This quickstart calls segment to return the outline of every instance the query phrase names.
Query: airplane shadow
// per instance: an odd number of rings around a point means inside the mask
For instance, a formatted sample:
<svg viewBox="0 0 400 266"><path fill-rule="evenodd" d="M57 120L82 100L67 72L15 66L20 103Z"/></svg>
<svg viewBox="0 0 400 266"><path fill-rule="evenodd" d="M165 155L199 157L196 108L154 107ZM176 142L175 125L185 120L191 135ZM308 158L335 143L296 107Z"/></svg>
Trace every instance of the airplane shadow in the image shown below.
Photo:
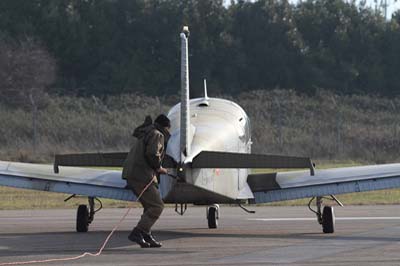
<svg viewBox="0 0 400 266"><path fill-rule="evenodd" d="M81 254L84 252L96 253L110 232L96 231L86 233L66 232L28 233L4 234L0 236L0 257L24 256L35 255L46 255L73 256ZM209 233L205 232L187 232L186 230L199 230L199 229L185 229L185 231L159 230L153 232L158 240L166 242L172 240L190 238L211 238L228 239L233 238L264 239L280 239L332 241L359 241L363 242L367 241L388 243L399 242L399 237L389 237L350 235L345 236L341 235L317 233L313 232L307 233L290 233L250 234L238 229L237 233L227 232L218 229ZM195 250L179 250L176 248L168 248L168 244L164 242L164 247L160 249L142 249L138 246L127 239L129 231L117 231L113 236L107 245L104 254L177 254L198 252Z"/></svg>
<svg viewBox="0 0 400 266"><path fill-rule="evenodd" d="M383 237L361 236L343 236L332 234L326 234L317 232L301 233L275 234L244 234L239 232L236 234L212 233L195 233L187 232L165 231L157 231L157 236L161 239L170 240L168 239L185 238L199 238L203 237L216 238L238 238L243 237L243 238L266 239L289 239L312 240L340 240L363 241L393 242L399 242L399 237Z"/></svg>

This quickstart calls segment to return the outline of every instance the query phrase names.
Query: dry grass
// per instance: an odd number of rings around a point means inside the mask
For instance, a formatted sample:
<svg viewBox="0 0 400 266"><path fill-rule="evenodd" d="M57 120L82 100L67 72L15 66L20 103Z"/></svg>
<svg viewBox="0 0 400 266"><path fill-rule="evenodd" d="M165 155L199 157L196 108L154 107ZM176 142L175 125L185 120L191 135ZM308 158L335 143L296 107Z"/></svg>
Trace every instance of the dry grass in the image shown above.
<svg viewBox="0 0 400 266"><path fill-rule="evenodd" d="M253 151L258 153L281 154L307 156L317 160L317 166L321 164L330 167L326 162L333 162L334 166L344 166L340 162L345 161L347 165L391 162L400 161L400 98L389 99L370 96L338 96L326 91L319 91L315 96L299 95L293 91L281 90L263 91L245 93L231 100L237 101L249 115L252 127ZM161 98L136 95L122 95L99 100L71 97L53 97L47 100L48 104L39 111L38 132L39 139L36 147L32 147L32 122L29 110L0 106L0 160L39 162L51 162L55 153L106 151L128 151L131 141L131 134L134 128L142 122L145 116L149 114L153 116L166 111L179 100L176 96ZM0 188L0 209L43 208L74 208L80 203L86 203L86 199L62 202L68 195ZM398 204L400 199L398 190L362 193L338 197L346 204ZM124 207L127 203L105 200L105 207ZM272 205L304 205L307 201L289 201Z"/></svg>
<svg viewBox="0 0 400 266"><path fill-rule="evenodd" d="M67 202L63 200L70 195L59 193L43 192L37 191L0 187L0 210L36 209L76 208L80 204L87 204L87 199L83 197L73 199ZM400 189L395 189L393 190L386 190L356 193L341 195L337 196L340 201L345 205L371 205L394 204L400 204ZM302 199L300 200L295 200L270 203L264 205L271 206L307 206L309 199ZM107 199L101 199L105 208L124 208L131 205L133 203ZM139 206L136 202L133 206Z"/></svg>
<svg viewBox="0 0 400 266"><path fill-rule="evenodd" d="M71 195L60 193L45 192L39 191L22 189L18 189L6 187L0 187L0 210L29 209L44 209L67 208L77 208L81 204L87 204L87 197L80 197L74 198L68 201L69 202L64 202L64 198L65 199ZM109 208L124 208L131 205L131 202L120 201L107 199L101 199L104 207ZM138 204L134 203L134 207Z"/></svg>
<svg viewBox="0 0 400 266"><path fill-rule="evenodd" d="M400 98L387 99L370 96L340 96L321 90L315 96L300 95L292 91L282 90L246 92L233 100L241 105L250 117L252 129L253 151L257 153L266 153L305 156L317 159L382 163L387 162L400 161ZM178 102L178 97L172 96L165 98L150 97L137 95L120 95L98 100L70 97L52 97L39 112L37 147L32 147L32 123L29 109L13 109L0 105L0 160L9 160L41 162L51 161L55 153L100 151L125 151L129 149L133 129L142 122L145 116L149 114L154 117L161 112L167 112L172 105Z"/></svg>
<svg viewBox="0 0 400 266"><path fill-rule="evenodd" d="M4 187L0 187L0 210L29 209L44 209L67 208L76 208L80 204L87 204L87 198L83 197L79 197L72 199L68 202L64 202L64 199L71 195L59 193L44 192L31 190L19 189ZM400 189L394 189L392 190L386 190L347 194L337 196L344 205L369 205L392 204L400 204ZM124 208L133 204L133 206L140 206L139 204L129 202L106 199L101 199L105 208ZM294 200L264 204L262 205L273 206L307 206L309 199L301 199L299 200ZM324 163L320 162L319 168L345 167L359 165L359 164L352 162L330 163ZM260 170L256 172L271 172L271 170ZM288 171L284 169L280 169L283 171Z"/></svg>

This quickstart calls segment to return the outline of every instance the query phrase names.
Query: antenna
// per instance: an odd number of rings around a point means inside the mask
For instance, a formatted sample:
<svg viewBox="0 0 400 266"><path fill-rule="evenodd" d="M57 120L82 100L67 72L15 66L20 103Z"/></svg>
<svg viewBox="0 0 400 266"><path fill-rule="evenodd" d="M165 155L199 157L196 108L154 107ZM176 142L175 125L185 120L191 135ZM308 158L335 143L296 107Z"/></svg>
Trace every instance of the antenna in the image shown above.
<svg viewBox="0 0 400 266"><path fill-rule="evenodd" d="M189 141L190 129L190 120L189 97L189 67L188 48L188 44L189 30L188 26L184 26L181 35L180 33L181 43L181 101L180 134L180 140L181 162L183 157L187 157L190 153L190 145Z"/></svg>
<svg viewBox="0 0 400 266"><path fill-rule="evenodd" d="M204 81L204 97L207 101L209 98L207 92L207 82L205 78Z"/></svg>

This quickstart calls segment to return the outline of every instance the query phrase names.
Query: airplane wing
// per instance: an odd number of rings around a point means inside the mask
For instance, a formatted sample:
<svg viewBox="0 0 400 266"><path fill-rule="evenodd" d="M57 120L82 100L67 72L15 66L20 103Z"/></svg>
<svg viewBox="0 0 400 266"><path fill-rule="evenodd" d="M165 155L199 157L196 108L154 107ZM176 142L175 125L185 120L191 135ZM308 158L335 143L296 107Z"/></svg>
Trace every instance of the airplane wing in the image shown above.
<svg viewBox="0 0 400 266"><path fill-rule="evenodd" d="M0 161L0 185L18 188L73 194L91 197L97 197L121 200L132 201L136 199L131 190L125 189L126 183L121 177L121 172L119 171L90 169L73 167L63 167L58 174L54 173L53 165L45 165L22 163Z"/></svg>
<svg viewBox="0 0 400 266"><path fill-rule="evenodd" d="M266 174L250 174L247 179L248 184L250 189L247 188L239 194L241 199L245 198L254 199L255 203L263 203L321 196L342 194L356 192L387 189L400 187L400 164L389 164L338 168L319 170L315 169L313 164L310 158L302 157L283 156L256 154L235 153L227 152L203 151L192 159L192 167L197 168L294 168L308 168L308 171L301 171L281 172Z"/></svg>
<svg viewBox="0 0 400 266"><path fill-rule="evenodd" d="M377 165L337 168L321 170L315 170L314 176L308 171L281 172L268 174L255 174L249 175L247 181L254 196L255 203L263 203L288 200L303 198L359 192L396 188L400 187L400 164L386 164L382 165Z"/></svg>

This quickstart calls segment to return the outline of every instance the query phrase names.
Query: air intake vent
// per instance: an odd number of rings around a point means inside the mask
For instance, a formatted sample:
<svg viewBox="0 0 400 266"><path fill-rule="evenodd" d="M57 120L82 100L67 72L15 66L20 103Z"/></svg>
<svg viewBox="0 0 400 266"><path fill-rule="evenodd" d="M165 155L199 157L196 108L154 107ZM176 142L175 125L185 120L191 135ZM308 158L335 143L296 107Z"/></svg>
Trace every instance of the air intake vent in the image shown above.
<svg viewBox="0 0 400 266"><path fill-rule="evenodd" d="M196 106L201 107L208 107L209 106L209 102L206 100L205 100L201 102Z"/></svg>

